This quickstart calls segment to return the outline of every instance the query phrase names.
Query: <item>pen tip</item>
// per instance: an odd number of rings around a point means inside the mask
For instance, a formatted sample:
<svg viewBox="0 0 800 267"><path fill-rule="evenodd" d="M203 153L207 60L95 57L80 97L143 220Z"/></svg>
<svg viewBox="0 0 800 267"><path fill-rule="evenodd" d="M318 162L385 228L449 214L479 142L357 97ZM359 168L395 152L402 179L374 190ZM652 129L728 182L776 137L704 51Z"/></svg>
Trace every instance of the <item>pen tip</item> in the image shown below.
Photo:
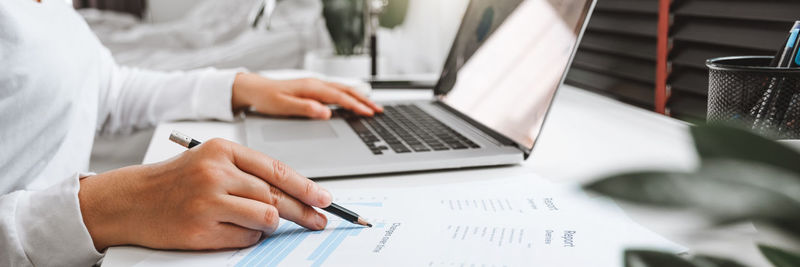
<svg viewBox="0 0 800 267"><path fill-rule="evenodd" d="M373 227L373 225L365 220L361 218L358 218L357 223L364 226L371 227L369 228Z"/></svg>

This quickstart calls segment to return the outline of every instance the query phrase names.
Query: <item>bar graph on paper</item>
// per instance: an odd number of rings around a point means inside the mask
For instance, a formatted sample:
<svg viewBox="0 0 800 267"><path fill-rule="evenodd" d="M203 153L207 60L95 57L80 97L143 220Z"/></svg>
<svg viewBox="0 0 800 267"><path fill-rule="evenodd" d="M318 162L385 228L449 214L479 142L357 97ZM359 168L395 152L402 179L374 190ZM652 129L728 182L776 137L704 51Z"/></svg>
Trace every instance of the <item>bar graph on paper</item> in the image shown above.
<svg viewBox="0 0 800 267"><path fill-rule="evenodd" d="M295 259L302 256L309 266L323 266L328 259L345 243L360 236L366 231L382 231L385 225L384 223L375 223L374 228L368 229L345 221L329 218L328 230L322 231L312 231L290 222L283 222L272 236L264 240L236 263L235 267L254 266L278 266L286 260L290 255ZM360 201L362 202L349 202L340 204L347 206L382 207L383 202ZM317 242L316 248L308 249L309 244ZM304 249L298 249L305 243Z"/></svg>

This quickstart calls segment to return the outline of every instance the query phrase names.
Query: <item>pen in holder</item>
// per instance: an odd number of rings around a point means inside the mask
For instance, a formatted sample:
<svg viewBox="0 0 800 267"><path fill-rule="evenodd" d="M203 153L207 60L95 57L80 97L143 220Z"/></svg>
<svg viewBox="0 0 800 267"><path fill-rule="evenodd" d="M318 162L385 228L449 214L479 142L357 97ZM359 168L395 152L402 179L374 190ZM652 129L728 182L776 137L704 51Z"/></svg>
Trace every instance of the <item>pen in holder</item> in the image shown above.
<svg viewBox="0 0 800 267"><path fill-rule="evenodd" d="M800 134L800 125L797 124L800 123L800 93L795 93L792 97L789 103L788 108L785 113L783 120L780 124L778 132L783 133L788 138L797 139Z"/></svg>
<svg viewBox="0 0 800 267"><path fill-rule="evenodd" d="M780 139L800 139L800 89L800 68L786 68L770 67L773 56L742 56L711 59L706 62L709 72L708 111L707 118L709 123L737 124L752 129L757 132Z"/></svg>

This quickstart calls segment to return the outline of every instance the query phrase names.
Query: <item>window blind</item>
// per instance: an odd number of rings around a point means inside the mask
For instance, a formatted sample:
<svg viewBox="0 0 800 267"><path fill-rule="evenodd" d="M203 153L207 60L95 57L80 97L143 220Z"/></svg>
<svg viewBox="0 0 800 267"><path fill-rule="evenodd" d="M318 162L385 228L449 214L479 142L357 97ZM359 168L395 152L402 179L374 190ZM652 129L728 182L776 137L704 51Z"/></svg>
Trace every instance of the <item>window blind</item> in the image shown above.
<svg viewBox="0 0 800 267"><path fill-rule="evenodd" d="M581 43L570 71L567 76L566 83L607 95L628 103L645 108L652 109L654 96L657 29L658 0L599 0Z"/></svg>

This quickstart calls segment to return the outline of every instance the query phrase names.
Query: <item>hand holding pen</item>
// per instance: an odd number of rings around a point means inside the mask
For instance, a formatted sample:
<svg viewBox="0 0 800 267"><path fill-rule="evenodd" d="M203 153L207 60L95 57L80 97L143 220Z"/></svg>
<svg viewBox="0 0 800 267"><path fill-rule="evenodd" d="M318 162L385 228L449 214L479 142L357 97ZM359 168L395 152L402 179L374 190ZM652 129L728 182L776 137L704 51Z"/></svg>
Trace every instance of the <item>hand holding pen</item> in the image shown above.
<svg viewBox="0 0 800 267"><path fill-rule="evenodd" d="M372 227L372 224L371 224L357 214L338 205L329 201L326 202L330 205L317 206L328 212L329 212L349 222L363 226ZM201 144L201 142L187 136L176 131L174 131L170 136L170 140L183 146L190 149ZM302 177L278 161L272 159L273 167L273 171L277 169L283 169L283 172L292 174L296 177ZM306 192L317 190L315 191L325 190L305 178L299 178L303 180L306 187L312 187L316 188L312 190L307 188ZM275 189L275 187L271 187L269 191L274 194L278 193L280 198L287 199L291 199L291 196L280 196L282 193L279 189ZM330 198L330 194L326 191L323 193L328 194L327 198ZM260 187L256 185L254 189L258 189Z"/></svg>
<svg viewBox="0 0 800 267"><path fill-rule="evenodd" d="M134 245L159 249L203 250L247 247L272 234L277 230L280 217L312 230L322 230L327 224L327 217L313 207L324 208L332 205L332 195L314 182L298 174L282 163L247 147L221 139L214 139L163 162L132 166L103 173L80 180L79 200L84 222L98 251L117 245Z"/></svg>

